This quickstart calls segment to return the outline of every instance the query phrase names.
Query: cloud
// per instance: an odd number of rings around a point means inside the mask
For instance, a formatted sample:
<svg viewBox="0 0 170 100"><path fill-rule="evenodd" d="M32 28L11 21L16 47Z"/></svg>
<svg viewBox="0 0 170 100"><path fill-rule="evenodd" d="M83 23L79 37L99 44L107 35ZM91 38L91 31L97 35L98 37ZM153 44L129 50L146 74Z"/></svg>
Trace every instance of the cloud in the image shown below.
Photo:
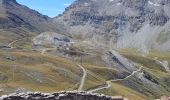
<svg viewBox="0 0 170 100"><path fill-rule="evenodd" d="M66 6L70 6L72 4L68 3L65 3L62 5Z"/></svg>

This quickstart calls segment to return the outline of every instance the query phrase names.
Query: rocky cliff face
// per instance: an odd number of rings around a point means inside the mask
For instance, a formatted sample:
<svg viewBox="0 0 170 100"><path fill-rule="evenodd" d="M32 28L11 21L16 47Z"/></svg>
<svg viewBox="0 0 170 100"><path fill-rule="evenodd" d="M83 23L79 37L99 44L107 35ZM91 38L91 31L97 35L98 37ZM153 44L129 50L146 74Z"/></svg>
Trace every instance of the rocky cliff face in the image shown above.
<svg viewBox="0 0 170 100"><path fill-rule="evenodd" d="M147 52L151 47L158 48L158 46L163 46L161 45L165 43L157 43L158 34L169 33L169 26L170 11L167 9L170 9L170 0L78 0L75 2L69 7L66 10L63 14L55 18L55 21L59 23L63 23L68 30L68 32L74 36L78 35L82 37L93 37L95 41L101 42L106 41L112 41L112 46L118 48L136 48L142 51L143 51ZM104 38L99 41L98 40L100 39L97 38Z"/></svg>

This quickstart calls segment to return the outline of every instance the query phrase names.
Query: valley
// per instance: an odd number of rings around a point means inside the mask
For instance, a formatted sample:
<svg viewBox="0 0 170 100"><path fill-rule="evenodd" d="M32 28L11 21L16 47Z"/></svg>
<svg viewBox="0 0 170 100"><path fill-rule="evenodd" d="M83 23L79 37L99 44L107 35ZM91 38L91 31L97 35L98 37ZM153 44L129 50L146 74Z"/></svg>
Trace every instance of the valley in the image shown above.
<svg viewBox="0 0 170 100"><path fill-rule="evenodd" d="M69 100L68 95L73 98L82 98L82 94L86 98L93 96L101 100L102 95L108 100L112 100L109 96L121 96L129 98L131 100L153 100L164 95L170 96L170 45L169 47L170 39L169 35L170 33L170 12L166 9L170 8L170 0L77 0L67 8L65 10L61 15L51 18L27 7L19 3L15 0L0 0L0 95L3 96L13 93L17 93L16 96L34 96L34 95L46 97L57 98L63 97ZM95 94L102 94L97 97Z"/></svg>
<svg viewBox="0 0 170 100"><path fill-rule="evenodd" d="M134 62L137 63L138 68L135 70L129 73L130 70L121 74L117 68L112 67L108 67L99 60L103 59L97 59L101 62L100 66L93 61L96 56L104 53L101 53L106 51L104 50L99 50L103 52L98 51L94 52L95 49L92 51L89 50L83 54L84 51L76 51L82 54L82 59L80 55L76 55L68 56L67 53L74 52L72 51L66 50L66 56L54 55L55 52L61 51L56 48L48 48L39 51L35 49L30 50L30 49L20 47L22 41L25 45L25 41L20 38L18 43L16 39L15 42L11 42L10 49L6 50L1 49L1 68L9 68L5 70L1 70L1 77L7 77L3 81L1 86L2 90L7 90L5 91L1 91L1 94L7 93L11 93L15 91L21 92L32 91L53 92L66 90L67 91L73 91L75 90L80 91L84 91L102 93L114 96L118 95L122 95L126 97L129 97L131 93L135 94L129 98L137 98L140 100L146 99L148 94L152 98L157 98L165 93L169 94L167 88L169 87L164 84L170 84L164 80L168 79L169 74L164 67L155 61L154 57L158 57L160 59L169 61L168 59L169 55L157 55L153 54L146 57L134 53L132 54L128 52L123 51L119 51L121 55ZM141 80L135 80L133 83L128 83L139 77L136 75L145 72L147 78L157 84L160 82L158 86L162 91L157 91L147 90L149 88L153 87L147 87L147 84L144 88L143 85L137 82ZM133 85L138 87L127 87L127 85L134 83L136 83ZM148 91L148 93L144 95L138 95L141 93L146 93ZM132 92L130 93L126 93L126 89ZM142 87L143 91L137 90ZM89 54L93 52L93 56ZM120 86L120 90L114 90L119 88ZM160 92L167 91L162 94ZM155 97L150 92L154 93ZM118 87L116 89L114 85ZM125 91L121 92L118 91ZM7 71L10 70L10 72Z"/></svg>

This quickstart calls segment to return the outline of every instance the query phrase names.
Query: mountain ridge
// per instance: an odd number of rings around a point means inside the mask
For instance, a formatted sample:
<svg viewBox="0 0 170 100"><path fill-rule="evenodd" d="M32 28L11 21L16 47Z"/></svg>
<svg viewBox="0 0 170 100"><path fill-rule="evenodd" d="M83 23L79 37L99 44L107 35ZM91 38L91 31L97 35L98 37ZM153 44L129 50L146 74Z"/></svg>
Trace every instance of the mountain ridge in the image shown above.
<svg viewBox="0 0 170 100"><path fill-rule="evenodd" d="M38 31L42 31L49 30L48 28L50 28L54 30L56 29L54 28L52 28L53 24L52 26L52 20L50 24L51 24L51 27L49 26L47 26L47 22L44 21L50 21L50 18L44 15L42 15L36 11L34 10L32 10L25 6L21 5L20 4L15 1L17 0L3 0L0 2L2 2L1 4L2 6L5 10L5 12L8 16L5 18L8 20L16 21L15 23L17 23L17 19L18 19L18 24L23 24L20 22L25 22L25 24L29 24L27 25L32 26L32 29L36 29ZM44 23L45 24L47 28L43 27L44 26L40 25L40 23ZM36 26L37 25L32 22L34 21L36 21L34 22L39 24ZM16 20L12 19L13 17L16 18ZM33 15L32 16L32 17L29 16ZM13 25L12 27L14 27ZM42 27L44 28L41 28Z"/></svg>
<svg viewBox="0 0 170 100"><path fill-rule="evenodd" d="M40 14L39 12L31 9L25 6L20 4L15 0L1 0L0 3L0 29L1 33L0 39L1 45L8 45L5 43L9 42L8 43L12 41L10 40L15 40L20 39L24 37L32 37L37 35L43 32L56 32L62 34L66 34L66 33L63 28L60 24L56 24L51 18L45 15Z"/></svg>
<svg viewBox="0 0 170 100"><path fill-rule="evenodd" d="M61 23L65 26L68 31L72 36L73 37L77 37L75 36L81 37L87 39L87 41L97 42L101 45L105 41L107 45L110 41L112 47L117 48L132 48L146 53L150 51L154 48L159 50L161 50L157 48L166 44L158 44L156 40L157 40L158 36L157 35L161 33L163 30L168 31L169 31L167 27L169 27L168 23L170 23L169 21L170 17L170 13L168 10L170 7L170 0L97 0L99 1L93 0L76 0L70 7L66 8L66 11L61 15L53 19L57 22ZM146 38L148 37L152 37L150 39ZM157 26L157 30L155 30L155 29ZM147 30L152 30L150 31L145 31ZM165 51L169 49L168 47ZM165 41L168 42L169 44L169 41ZM158 30L159 27L160 30ZM158 32L153 32L156 31Z"/></svg>

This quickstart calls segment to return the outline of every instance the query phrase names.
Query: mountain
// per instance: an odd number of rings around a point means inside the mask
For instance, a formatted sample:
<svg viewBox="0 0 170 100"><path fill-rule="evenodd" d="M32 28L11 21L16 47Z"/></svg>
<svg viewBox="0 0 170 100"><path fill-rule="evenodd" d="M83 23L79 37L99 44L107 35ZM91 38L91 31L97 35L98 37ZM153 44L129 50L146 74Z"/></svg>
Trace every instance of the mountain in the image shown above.
<svg viewBox="0 0 170 100"><path fill-rule="evenodd" d="M59 23L63 23L63 25L69 30L67 30L73 37L77 37L84 40L96 42L100 44L106 43L106 44L110 43L110 46L116 48L132 48L147 53L153 49L165 51L170 50L170 46L168 45L170 42L170 21L169 23L170 15L170 0L76 0L70 7L66 8L66 11L61 15L54 18L55 21Z"/></svg>
<svg viewBox="0 0 170 100"><path fill-rule="evenodd" d="M0 95L7 95L0 97L0 99L7 99L30 99L34 98L39 99L52 99L60 97L71 99L77 97L95 99L101 97L94 94L98 93L113 96L121 95L127 97L131 100L152 100L158 98L163 95L170 95L170 53L166 52L150 51L155 49L165 51L169 50L170 33L169 10L170 0L87 0L76 0L71 6L67 8L65 12L55 18L51 18L43 15L25 6L18 3L14 0L0 0ZM139 50L149 54L145 55L134 50ZM58 92L61 91L78 91L78 93L72 92ZM123 50L120 48L128 48ZM11 93L19 93L9 95ZM89 92L92 95L88 95Z"/></svg>
<svg viewBox="0 0 170 100"><path fill-rule="evenodd" d="M34 35L39 34L39 33L48 31L55 32L59 32L61 28L59 24L55 24L52 20L52 19L47 16L41 14L36 11L29 8L16 2L16 0L0 0L0 35L1 44L8 42L15 39L26 37L30 37Z"/></svg>

